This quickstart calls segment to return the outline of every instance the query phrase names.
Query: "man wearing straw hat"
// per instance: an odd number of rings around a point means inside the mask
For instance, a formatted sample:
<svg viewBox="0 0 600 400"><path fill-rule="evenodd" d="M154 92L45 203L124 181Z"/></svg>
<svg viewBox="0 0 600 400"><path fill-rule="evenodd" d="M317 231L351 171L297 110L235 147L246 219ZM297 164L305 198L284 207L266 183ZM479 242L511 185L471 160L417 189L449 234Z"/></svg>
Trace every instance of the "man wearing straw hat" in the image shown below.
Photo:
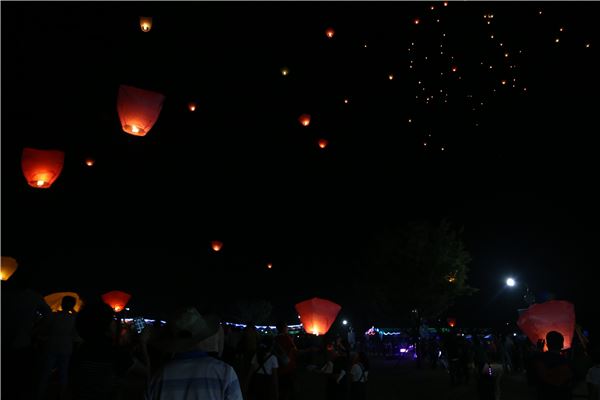
<svg viewBox="0 0 600 400"><path fill-rule="evenodd" d="M204 345L206 339L218 333L220 324L218 318L212 315L202 316L195 307L188 307L177 312L167 326L167 337L163 342L163 347L166 351L174 354L173 359L161 370L155 375L150 384L146 398L150 400L187 400L191 399L214 400L242 400L240 385L236 374L231 366L213 357L209 356Z"/></svg>

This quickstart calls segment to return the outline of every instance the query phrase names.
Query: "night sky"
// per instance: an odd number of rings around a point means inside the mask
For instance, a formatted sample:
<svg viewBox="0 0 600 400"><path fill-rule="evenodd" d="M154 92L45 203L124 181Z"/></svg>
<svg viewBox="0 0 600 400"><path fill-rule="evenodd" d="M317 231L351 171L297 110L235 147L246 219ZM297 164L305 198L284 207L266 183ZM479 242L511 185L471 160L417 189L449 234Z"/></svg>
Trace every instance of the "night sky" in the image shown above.
<svg viewBox="0 0 600 400"><path fill-rule="evenodd" d="M524 305L516 292L502 288L508 274L528 283L540 299L552 297L574 301L581 320L592 322L599 235L597 133L600 41L597 3L345 2L252 3L216 2L54 3L2 2L2 254L19 259L19 274L30 276L43 295L63 289L95 294L117 289L133 293L132 305L150 313L176 300L207 298L218 304L245 297L264 298L274 303L278 315L294 315L292 304L314 295L338 301L350 315L353 304L370 300L349 288L373 239L408 221L448 219L463 229L465 242L473 257L469 282L481 291L450 309L465 324L484 326L515 318L515 309ZM158 121L144 138L122 132L115 103L121 83L165 94L166 99ZM29 188L20 168L22 148L62 149L66 153L64 171L49 190ZM153 16L151 32L141 32L138 16ZM219 253L212 252L209 241L219 239L225 244ZM305 112L312 117L306 128L297 119ZM191 100L198 104L195 113L186 108ZM85 165L86 156L96 159L92 168ZM318 148L318 139L328 139L325 149Z"/></svg>

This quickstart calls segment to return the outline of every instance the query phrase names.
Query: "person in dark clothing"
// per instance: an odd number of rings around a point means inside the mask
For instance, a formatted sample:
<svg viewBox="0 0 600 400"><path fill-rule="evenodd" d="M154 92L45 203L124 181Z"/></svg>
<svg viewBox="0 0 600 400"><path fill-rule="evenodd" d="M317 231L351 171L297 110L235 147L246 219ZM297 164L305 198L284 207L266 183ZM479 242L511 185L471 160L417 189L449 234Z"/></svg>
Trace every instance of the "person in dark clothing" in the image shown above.
<svg viewBox="0 0 600 400"><path fill-rule="evenodd" d="M570 361L565 357L561 353L564 341L563 335L555 331L551 331L546 336L546 344L549 351L540 354L534 362L534 368L536 377L539 400L570 400L572 397L573 375L573 369Z"/></svg>

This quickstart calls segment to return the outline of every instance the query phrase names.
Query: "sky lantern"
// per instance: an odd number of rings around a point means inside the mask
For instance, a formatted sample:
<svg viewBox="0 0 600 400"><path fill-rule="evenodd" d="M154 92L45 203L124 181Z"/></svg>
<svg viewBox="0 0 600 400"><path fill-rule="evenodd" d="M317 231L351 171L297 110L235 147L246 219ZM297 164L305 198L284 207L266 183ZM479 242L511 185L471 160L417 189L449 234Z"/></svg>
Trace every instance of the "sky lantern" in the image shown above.
<svg viewBox="0 0 600 400"><path fill-rule="evenodd" d="M80 309L83 304L82 300L77 293L73 292L57 292L44 297L45 302L47 303L54 313L55 312L62 311L62 299L67 296L70 296L76 299L76 303L73 310L78 313Z"/></svg>
<svg viewBox="0 0 600 400"><path fill-rule="evenodd" d="M564 349L570 348L575 328L575 309L572 303L565 301L552 300L544 303L532 305L519 316L517 323L518 327L527 335L532 344L536 345L539 339L545 339L548 332L553 331L561 332L564 338ZM547 351L547 346L543 348Z"/></svg>
<svg viewBox="0 0 600 400"><path fill-rule="evenodd" d="M287 76L289 73L289 69L286 67L282 67L280 70L280 71L283 76Z"/></svg>
<svg viewBox="0 0 600 400"><path fill-rule="evenodd" d="M328 144L328 140L326 139L319 139L318 141L318 145L321 149L325 149L325 148Z"/></svg>
<svg viewBox="0 0 600 400"><path fill-rule="evenodd" d="M310 124L310 120L311 118L309 114L303 114L299 117L299 121L302 125L306 127Z"/></svg>
<svg viewBox="0 0 600 400"><path fill-rule="evenodd" d="M197 106L195 102L189 102L188 104L188 108L190 112L194 112L196 110Z"/></svg>
<svg viewBox="0 0 600 400"><path fill-rule="evenodd" d="M117 108L122 127L125 132L137 136L145 136L156 122L158 118L162 108L165 96L159 93L141 89L125 85L121 85L119 88L117 103Z"/></svg>
<svg viewBox="0 0 600 400"><path fill-rule="evenodd" d="M89 167L93 166L95 164L95 160L93 158L89 157L85 159L85 164Z"/></svg>
<svg viewBox="0 0 600 400"><path fill-rule="evenodd" d="M64 152L59 150L41 150L29 148L23 148L21 164L23 173L29 185L35 188L49 188L58 177L62 170L64 162Z"/></svg>
<svg viewBox="0 0 600 400"><path fill-rule="evenodd" d="M219 252L222 248L223 247L223 243L221 241L215 240L211 242L211 246L212 248L215 252Z"/></svg>
<svg viewBox="0 0 600 400"><path fill-rule="evenodd" d="M419 18L415 18L417 19L413 19L415 20L413 21L415 25L418 25L420 23L420 19Z"/></svg>
<svg viewBox="0 0 600 400"><path fill-rule="evenodd" d="M268 263L267 266L268 269L272 269L273 266L272 263Z"/></svg>
<svg viewBox="0 0 600 400"><path fill-rule="evenodd" d="M330 27L331 28L327 28L325 33L328 38L333 38L333 37L335 33L334 29Z"/></svg>
<svg viewBox="0 0 600 400"><path fill-rule="evenodd" d="M106 293L101 296L104 303L108 304L116 312L120 312L125 308L131 297L131 295L127 293L120 291L113 291Z"/></svg>
<svg viewBox="0 0 600 400"><path fill-rule="evenodd" d="M140 21L140 27L143 32L148 32L151 30L152 26L152 17L141 17L141 15L139 19Z"/></svg>
<svg viewBox="0 0 600 400"><path fill-rule="evenodd" d="M448 325L451 327L455 327L456 325L456 319L452 317L448 317L447 320Z"/></svg>
<svg viewBox="0 0 600 400"><path fill-rule="evenodd" d="M316 297L296 304L295 307L299 315L305 331L310 334L321 335L325 334L329 329L335 320L341 308L341 306L328 300Z"/></svg>
<svg viewBox="0 0 600 400"><path fill-rule="evenodd" d="M17 269L18 265L17 261L11 257L2 256L1 259L0 272L1 280L4 281L8 280Z"/></svg>

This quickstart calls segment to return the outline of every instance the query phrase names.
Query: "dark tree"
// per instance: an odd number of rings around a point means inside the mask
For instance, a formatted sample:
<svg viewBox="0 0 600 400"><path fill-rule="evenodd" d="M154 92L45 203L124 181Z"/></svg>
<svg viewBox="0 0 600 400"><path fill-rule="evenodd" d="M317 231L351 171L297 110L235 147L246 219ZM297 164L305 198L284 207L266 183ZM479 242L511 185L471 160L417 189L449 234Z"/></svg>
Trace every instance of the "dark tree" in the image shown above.
<svg viewBox="0 0 600 400"><path fill-rule="evenodd" d="M438 316L448 308L456 297L473 293L476 289L470 287L467 283L468 266L471 260L470 255L465 248L461 238L462 230L455 230L448 221L444 220L437 225L427 222L410 223L377 239L365 262L361 285L366 285L370 299L369 303L373 311L390 321L400 321L416 314L422 318L433 318Z"/></svg>

